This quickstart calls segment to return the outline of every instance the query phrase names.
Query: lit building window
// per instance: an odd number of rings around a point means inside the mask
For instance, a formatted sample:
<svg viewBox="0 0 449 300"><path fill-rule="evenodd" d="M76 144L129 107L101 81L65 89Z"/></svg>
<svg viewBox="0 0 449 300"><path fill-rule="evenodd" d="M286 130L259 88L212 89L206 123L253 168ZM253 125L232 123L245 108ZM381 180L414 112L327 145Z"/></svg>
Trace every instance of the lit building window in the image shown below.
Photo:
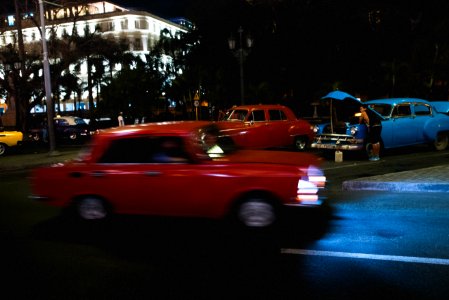
<svg viewBox="0 0 449 300"><path fill-rule="evenodd" d="M8 26L14 26L15 22L15 18L12 16L8 16L7 18Z"/></svg>

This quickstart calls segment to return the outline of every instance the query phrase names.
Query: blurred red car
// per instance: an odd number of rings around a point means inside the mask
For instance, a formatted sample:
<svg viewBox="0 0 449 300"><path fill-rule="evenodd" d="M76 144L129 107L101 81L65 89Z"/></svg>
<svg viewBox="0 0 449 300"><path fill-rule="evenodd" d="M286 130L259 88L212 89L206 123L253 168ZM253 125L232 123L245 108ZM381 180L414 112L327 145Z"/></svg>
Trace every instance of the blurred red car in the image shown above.
<svg viewBox="0 0 449 300"><path fill-rule="evenodd" d="M280 219L285 208L303 206L319 206L322 202L322 192L326 180L319 167L320 159L314 155L307 153L287 152L280 154L276 151L250 150L232 151L232 145L221 143L220 134L214 123L198 121L152 123L107 129L94 136L91 144L80 158L71 162L34 169L31 179L33 198L47 204L69 208L84 220L104 219L113 214L127 214L224 218L228 217L247 227L270 227Z"/></svg>
<svg viewBox="0 0 449 300"><path fill-rule="evenodd" d="M236 144L244 148L259 149L287 147L293 147L297 150L302 151L308 148L314 137L313 126L308 121L297 118L291 109L282 105L247 105L243 106L235 106L227 112L223 119L216 123L224 133L231 137Z"/></svg>

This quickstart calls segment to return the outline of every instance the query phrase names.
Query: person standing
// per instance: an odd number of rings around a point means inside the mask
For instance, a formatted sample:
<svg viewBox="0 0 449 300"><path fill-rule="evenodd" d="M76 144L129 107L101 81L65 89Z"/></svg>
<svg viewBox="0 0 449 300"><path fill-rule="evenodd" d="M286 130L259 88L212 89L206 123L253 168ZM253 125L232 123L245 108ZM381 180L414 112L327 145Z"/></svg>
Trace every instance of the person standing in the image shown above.
<svg viewBox="0 0 449 300"><path fill-rule="evenodd" d="M121 127L125 125L123 116L123 112L120 112L118 116L118 126Z"/></svg>
<svg viewBox="0 0 449 300"><path fill-rule="evenodd" d="M47 118L44 118L42 122L42 139L44 143L47 143L48 141L48 123Z"/></svg>
<svg viewBox="0 0 449 300"><path fill-rule="evenodd" d="M361 116L360 114L359 123L361 124L365 124L367 128L367 141L372 145L372 150L371 154L369 158L370 161L376 161L380 160L380 149L381 133L382 127L380 121L373 117L371 121L367 111L367 105L363 104L360 108Z"/></svg>

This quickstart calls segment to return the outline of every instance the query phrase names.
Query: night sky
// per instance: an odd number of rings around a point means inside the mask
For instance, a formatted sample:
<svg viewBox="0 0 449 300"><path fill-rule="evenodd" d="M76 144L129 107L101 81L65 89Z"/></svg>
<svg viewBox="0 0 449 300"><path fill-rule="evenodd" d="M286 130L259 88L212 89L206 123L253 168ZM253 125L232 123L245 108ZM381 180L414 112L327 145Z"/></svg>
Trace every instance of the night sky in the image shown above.
<svg viewBox="0 0 449 300"><path fill-rule="evenodd" d="M126 8L132 8L141 9L161 17L169 18L183 16L186 8L192 0L107 0L116 4ZM14 12L14 0L2 0L0 4L0 14L6 14ZM28 0L28 6L34 7L33 0ZM20 4L26 6L25 1L21 1ZM56 3L59 1L53 1Z"/></svg>
<svg viewBox="0 0 449 300"><path fill-rule="evenodd" d="M146 1L138 0L111 0L111 2L119 5L126 8L132 8L141 9L158 16L167 18L174 17L184 16L186 7L188 7L190 0L161 0L157 1L153 0Z"/></svg>

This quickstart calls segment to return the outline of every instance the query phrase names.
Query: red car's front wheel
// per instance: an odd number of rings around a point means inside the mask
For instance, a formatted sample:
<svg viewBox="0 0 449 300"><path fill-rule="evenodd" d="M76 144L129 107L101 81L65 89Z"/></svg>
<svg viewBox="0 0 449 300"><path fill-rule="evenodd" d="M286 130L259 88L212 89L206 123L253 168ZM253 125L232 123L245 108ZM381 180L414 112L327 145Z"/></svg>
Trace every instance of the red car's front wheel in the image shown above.
<svg viewBox="0 0 449 300"><path fill-rule="evenodd" d="M266 200L262 198L254 197L256 198L250 198L246 200L241 202L238 206L236 212L236 216L239 223L245 227L252 228L266 228L272 226L276 222L278 217L276 208L271 202Z"/></svg>

